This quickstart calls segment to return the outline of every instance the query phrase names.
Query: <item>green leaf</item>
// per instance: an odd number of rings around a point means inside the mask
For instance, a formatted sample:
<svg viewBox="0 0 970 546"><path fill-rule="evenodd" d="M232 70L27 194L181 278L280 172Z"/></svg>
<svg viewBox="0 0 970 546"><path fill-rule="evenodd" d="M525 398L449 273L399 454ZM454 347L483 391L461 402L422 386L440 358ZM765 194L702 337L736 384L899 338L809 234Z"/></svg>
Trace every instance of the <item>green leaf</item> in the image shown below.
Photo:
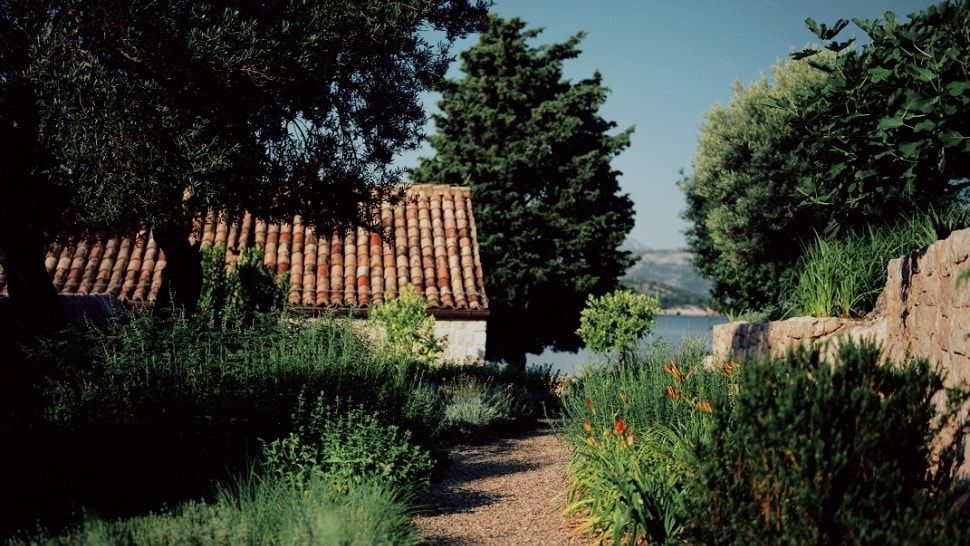
<svg viewBox="0 0 970 546"><path fill-rule="evenodd" d="M902 117L886 117L881 119L877 125L877 129L883 130L897 128L903 125L904 121Z"/></svg>
<svg viewBox="0 0 970 546"><path fill-rule="evenodd" d="M902 155L907 158L911 158L917 156L921 147L923 146L923 141L914 141L910 142L904 143L899 146L899 149Z"/></svg>
<svg viewBox="0 0 970 546"><path fill-rule="evenodd" d="M944 132L940 135L940 139L946 147L953 147L959 145L964 138L961 134L955 131L950 130Z"/></svg>
<svg viewBox="0 0 970 546"><path fill-rule="evenodd" d="M808 28L811 32L817 36L821 35L820 34L820 30L818 25L816 21L812 18L806 18L805 23Z"/></svg>
<svg viewBox="0 0 970 546"><path fill-rule="evenodd" d="M868 72L872 78L873 83L878 83L884 80L892 74L892 71L883 67L871 68Z"/></svg>
<svg viewBox="0 0 970 546"><path fill-rule="evenodd" d="M932 82L937 76L937 74L928 68L916 66L911 68L917 78L922 81L928 82Z"/></svg>
<svg viewBox="0 0 970 546"><path fill-rule="evenodd" d="M948 94L955 97L965 94L970 88L970 81L955 81L949 83L945 88Z"/></svg>
<svg viewBox="0 0 970 546"><path fill-rule="evenodd" d="M914 131L918 133L920 132L929 131L933 130L936 126L936 123L930 120L924 120L917 123L914 127Z"/></svg>

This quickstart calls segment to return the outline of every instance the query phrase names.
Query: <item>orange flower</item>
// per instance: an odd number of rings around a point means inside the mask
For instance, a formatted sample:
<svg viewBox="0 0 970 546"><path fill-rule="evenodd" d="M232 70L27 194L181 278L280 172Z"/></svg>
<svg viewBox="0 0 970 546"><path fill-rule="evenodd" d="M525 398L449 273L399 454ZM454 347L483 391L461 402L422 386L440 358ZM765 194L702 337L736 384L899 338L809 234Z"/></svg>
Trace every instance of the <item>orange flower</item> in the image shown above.
<svg viewBox="0 0 970 546"><path fill-rule="evenodd" d="M707 401L702 401L698 403L696 407L701 411L707 413L712 413L712 408L711 404Z"/></svg>
<svg viewBox="0 0 970 546"><path fill-rule="evenodd" d="M587 399L585 403L586 407L591 411L595 411L595 406L591 399Z"/></svg>
<svg viewBox="0 0 970 546"><path fill-rule="evenodd" d="M588 433L592 433L592 426L591 422L587 419L583 421L583 426L584 430Z"/></svg>
<svg viewBox="0 0 970 546"><path fill-rule="evenodd" d="M625 432L627 428L627 424L626 424L625 420L621 419L622 418L617 418L614 423L614 429L618 435L622 436Z"/></svg>
<svg viewBox="0 0 970 546"><path fill-rule="evenodd" d="M668 385L665 389L664 394L669 398L676 400L680 395L679 391L674 387L672 385Z"/></svg>
<svg viewBox="0 0 970 546"><path fill-rule="evenodd" d="M682 383L684 379L684 375L679 369L675 361L672 360L663 366L663 370L667 373L671 375L678 383Z"/></svg>

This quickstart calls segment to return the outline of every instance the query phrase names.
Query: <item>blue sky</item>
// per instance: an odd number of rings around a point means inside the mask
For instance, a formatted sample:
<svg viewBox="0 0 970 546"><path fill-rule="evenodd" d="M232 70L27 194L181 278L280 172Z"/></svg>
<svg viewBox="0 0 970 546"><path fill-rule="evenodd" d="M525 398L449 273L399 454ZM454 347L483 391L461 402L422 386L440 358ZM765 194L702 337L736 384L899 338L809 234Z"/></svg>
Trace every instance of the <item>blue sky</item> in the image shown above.
<svg viewBox="0 0 970 546"><path fill-rule="evenodd" d="M622 173L621 188L635 201L636 225L630 236L653 248L683 247L685 223L679 216L686 204L676 184L681 168L689 172L704 112L717 102L728 103L734 81L752 82L769 71L775 61L812 42L813 36L804 26L806 16L829 24L840 18L874 18L889 10L905 16L935 2L891 0L843 1L743 0L730 1L540 0L497 0L492 10L505 17L519 16L533 26L546 28L536 43L559 42L582 29L588 32L580 57L565 64L565 77L576 81L599 69L612 93L600 113L623 128L636 125L631 147L613 162ZM430 149L426 146L397 158L399 167L414 166L418 156L433 155ZM432 94L424 96L426 110L432 112L439 96ZM474 36L456 43L454 53L474 45ZM841 36L860 36L858 30L851 24ZM460 77L457 61L449 77ZM429 122L428 133L435 131Z"/></svg>

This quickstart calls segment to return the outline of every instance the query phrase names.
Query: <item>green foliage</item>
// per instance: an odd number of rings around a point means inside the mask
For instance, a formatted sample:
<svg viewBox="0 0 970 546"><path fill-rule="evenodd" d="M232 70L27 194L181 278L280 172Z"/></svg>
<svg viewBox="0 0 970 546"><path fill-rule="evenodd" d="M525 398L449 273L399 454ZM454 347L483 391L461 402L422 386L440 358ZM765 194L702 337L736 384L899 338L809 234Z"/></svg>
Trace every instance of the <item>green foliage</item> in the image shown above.
<svg viewBox="0 0 970 546"><path fill-rule="evenodd" d="M102 330L81 330L30 353L29 362L48 371L38 388L43 404L19 406L16 419L4 415L5 446L13 450L2 471L5 491L23 501L6 510L0 535L40 522L55 529L76 521L78 507L87 507L106 520L176 505L189 498L210 498L214 485L229 482L252 463L247 456L259 452L259 438L280 439L266 447L266 470L257 492L220 496L214 504L191 503L170 512L111 523L90 521L60 542L158 543L192 541L203 543L288 543L286 536L312 542L336 535L354 543L413 541L413 528L407 518L413 498L426 490L432 463L429 457L444 419L444 399L439 387L422 379L420 368L389 363L347 321L329 318L298 322L268 315L250 325L209 324L203 316L168 313L133 313ZM308 397L315 402L304 408L300 401ZM279 480L281 474L293 475L295 479ZM291 429L287 417L297 415Z"/></svg>
<svg viewBox="0 0 970 546"><path fill-rule="evenodd" d="M678 446L687 442L672 429L661 426L653 426L640 435L619 418L611 428L589 437L586 444L578 446L570 468L575 478L572 502L566 506L568 512L582 514L580 531L601 538L598 542L615 544L636 543L636 537L645 536L649 541L663 544L683 536L683 523L685 519L684 494L685 482L690 479L689 468L677 454L688 451Z"/></svg>
<svg viewBox="0 0 970 546"><path fill-rule="evenodd" d="M384 422L401 424L412 430L426 445L442 424L442 403L427 394L417 368L387 362L363 335L356 333L348 320L329 318L303 322L265 318L251 325L238 327L211 326L203 317L171 313L160 314L132 314L126 321L103 331L83 331L78 338L51 345L33 357L38 363L56 361L63 372L52 377L44 388L52 406L59 408L60 420L80 425L163 420L188 415L225 419L286 421L300 393L325 396L328 401L348 400L373 412Z"/></svg>
<svg viewBox="0 0 970 546"><path fill-rule="evenodd" d="M629 261L627 253L618 249L633 226L632 201L619 193L618 172L610 166L613 159L629 146L631 128L611 136L616 124L602 119L598 113L608 94L599 74L574 82L563 79L563 62L578 56L581 33L562 43L535 47L528 43L541 33L519 19L504 20L494 15L489 18L476 44L460 55L463 78L442 84L441 114L433 115L439 133L428 138L437 155L423 160L410 175L414 181L470 185L475 203L475 217L491 311L487 352L491 360L507 360L522 367L526 352L539 353L547 345L562 349L577 349L579 341L575 333L586 293L603 294L615 288Z"/></svg>
<svg viewBox="0 0 970 546"><path fill-rule="evenodd" d="M861 316L871 310L886 281L888 261L924 247L948 235L951 231L970 225L970 212L961 208L954 208L942 213L931 211L880 229L871 227L859 233L854 233L842 238L825 239L821 237L807 247L798 264L796 282L786 298L786 311L789 315L832 316Z"/></svg>
<svg viewBox="0 0 970 546"><path fill-rule="evenodd" d="M574 481L567 511L579 519L580 529L599 543L636 543L645 537L649 543L683 540L689 519L686 496L696 466L694 445L710 437L712 425L710 401L725 397L731 377L727 370L707 371L702 368L706 350L702 342L690 339L681 346L674 361L663 344L655 345L643 361L620 367L590 368L568 388L563 404L562 434L575 450L570 469Z"/></svg>
<svg viewBox="0 0 970 546"><path fill-rule="evenodd" d="M744 88L739 81L728 105L716 105L706 113L697 150L693 159L693 172L679 183L689 203L683 217L690 222L686 235L696 268L713 282L713 297L729 310L761 309L776 303L786 286L786 274L800 255L800 240L807 240L826 227L827 219L815 215L813 210L797 206L802 198L797 188L798 181L817 167L811 156L801 156L793 153L802 137L793 119L801 106L815 94L824 81L824 75L803 61L789 61L773 67L771 81L764 77Z"/></svg>
<svg viewBox="0 0 970 546"><path fill-rule="evenodd" d="M395 359L414 360L425 363L434 363L445 348L446 338L434 336L435 317L427 314L427 299L415 290L410 284L400 291L398 297L370 310L369 317L371 323L380 326L385 334L385 346L390 357Z"/></svg>
<svg viewBox="0 0 970 546"><path fill-rule="evenodd" d="M413 496L426 490L429 452L440 462L443 436L477 432L521 416L536 417L554 407L557 376L547 367L522 370L497 365L474 367L405 365L388 359L346 320L329 317L300 321L271 313L248 325L210 324L204 317L171 311L132 313L102 330L78 329L35 349L25 358L32 369L45 371L36 385L26 385L19 399L5 400L3 419L5 457L0 473L6 495L21 501L5 509L0 525L0 537L40 522L58 535L65 526L78 523L78 507L86 507L105 519L148 513L162 505L177 506L185 499L210 498L215 484L229 482L252 464L249 456L260 453L263 438L270 444L267 469L299 476L290 483L323 478L337 488L369 489L357 476L377 474L383 482L399 483L387 494ZM134 521L178 537L210 532L209 508L193 508L183 517L180 510ZM255 503L256 516L233 512L210 523L234 543L250 532L261 538L263 531L245 527L260 518L291 517ZM96 524L126 537L128 523ZM320 525L330 530L329 512L320 511ZM294 523L308 512L294 509ZM455 388L474 383L474 389ZM370 517L361 507L359 517Z"/></svg>
<svg viewBox="0 0 970 546"><path fill-rule="evenodd" d="M262 250L256 247L250 247L242 250L234 263L228 267L226 263L226 247L202 247L202 287L199 304L199 311L211 325L219 324L225 327L236 327L250 325L265 314L279 311L285 306L287 290L285 276L276 277L264 264Z"/></svg>
<svg viewBox="0 0 970 546"><path fill-rule="evenodd" d="M351 490L338 488L324 476L313 476L299 489L275 478L253 476L220 491L214 503L188 502L173 510L113 521L98 519L87 520L78 528L58 536L37 535L12 539L11 544L91 545L134 545L207 544L214 545L261 544L274 545L309 544L337 544L351 546L369 546L374 544L409 545L417 542L417 531L411 519L412 511L398 492L374 479L363 480Z"/></svg>
<svg viewBox="0 0 970 546"><path fill-rule="evenodd" d="M307 413L301 401L294 416L296 427L289 435L266 444L263 449L264 465L269 475L301 488L315 475L324 475L338 490L351 491L366 482L380 483L412 495L425 494L430 484L430 472L434 464L427 452L411 442L411 432L394 425L382 425L373 414L355 407L344 413L339 413L321 396Z"/></svg>
<svg viewBox="0 0 970 546"><path fill-rule="evenodd" d="M861 49L847 48L848 43L831 42L823 49L810 48L774 70L774 82L761 81L737 92L728 107L717 106L709 112L691 174L680 183L688 197L689 243L699 268L714 281L716 299L733 309L761 309L779 305L802 251L820 232L826 240L924 210L951 205L970 184L970 72L970 6L965 2L943 2L915 14L904 24L892 12L874 21L855 21L871 41ZM821 40L831 41L847 23L822 28L811 20L809 26Z"/></svg>
<svg viewBox="0 0 970 546"><path fill-rule="evenodd" d="M357 219L356 202L368 200L372 183L387 184L392 153L416 143L425 119L417 96L445 73L449 60L447 43L478 26L485 9L482 4L460 0L372 1L336 5L289 0L265 5L232 8L220 3L190 5L178 2L116 2L66 7L14 2L19 8L2 11L4 27L18 30L2 38L11 55L0 64L4 83L29 77L37 94L26 105L3 100L3 120L18 106L34 116L34 169L44 182L34 192L50 191L56 198L46 204L71 210L71 214L45 214L59 228L76 221L86 226L183 225L204 207L277 211L287 215L300 208L307 222L328 223L340 218ZM444 32L441 40L430 41L422 32L428 28ZM372 38L378 34L385 42L378 48ZM11 87L3 86L4 96L10 98Z"/></svg>
<svg viewBox="0 0 970 546"><path fill-rule="evenodd" d="M522 418L541 418L553 414L558 410L560 400L556 393L561 387L562 379L558 372L554 372L551 365L528 366L524 369L502 363L487 363L481 366L443 366L434 368L424 375L426 380L440 386L446 403L446 422L459 423L463 421L469 425L449 428L446 432L464 434L501 424L509 419ZM473 417L476 415L493 415L497 418ZM449 411L453 418L447 417Z"/></svg>
<svg viewBox="0 0 970 546"><path fill-rule="evenodd" d="M577 333L590 350L600 353L612 352L619 353L622 361L635 350L644 334L655 324L654 315L661 310L658 297L625 290L619 290L597 297L589 294L586 307L581 311L580 326Z"/></svg>
<svg viewBox="0 0 970 546"><path fill-rule="evenodd" d="M820 160L820 169L804 180L805 203L823 207L838 221L849 215L873 216L895 203L921 208L930 203L948 201L970 182L970 73L970 5L963 1L944 1L911 15L906 23L890 12L874 20L852 20L871 41L860 50L845 48L834 40L839 28L822 35L811 19L808 26L820 40L828 41L825 59L819 59L814 48L795 55L807 59L828 75L825 85L799 118L798 130L805 135L798 151ZM828 51L837 51L834 60Z"/></svg>
<svg viewBox="0 0 970 546"><path fill-rule="evenodd" d="M445 410L444 426L446 430L465 435L480 432L492 426L507 421L514 415L513 402L509 389L496 386L486 381L480 381L473 377L465 376L457 379L444 387L448 400Z"/></svg>
<svg viewBox="0 0 970 546"><path fill-rule="evenodd" d="M865 343L841 345L835 364L821 360L818 350L800 350L781 359L749 362L742 368L739 393L731 406L726 399L715 400L713 416L716 422L711 442L697 444L697 472L689 493L693 533L701 544L956 544L968 539L950 513L947 499L949 468L944 457L934 475L929 446L934 433L934 396L943 383L926 361L912 361L900 369L880 360L879 348Z"/></svg>

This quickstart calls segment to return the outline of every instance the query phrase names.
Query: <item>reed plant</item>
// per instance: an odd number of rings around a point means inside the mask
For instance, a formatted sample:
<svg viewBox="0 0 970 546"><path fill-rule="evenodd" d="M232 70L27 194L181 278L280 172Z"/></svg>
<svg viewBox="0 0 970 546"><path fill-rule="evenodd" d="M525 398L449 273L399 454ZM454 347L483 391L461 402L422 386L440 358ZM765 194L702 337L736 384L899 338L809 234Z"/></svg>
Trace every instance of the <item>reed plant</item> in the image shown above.
<svg viewBox="0 0 970 546"><path fill-rule="evenodd" d="M886 282L888 261L924 247L948 235L955 230L970 226L970 212L959 206L940 211L931 210L886 226L870 226L860 231L829 237L819 236L806 246L796 269L797 273L783 304L786 315L860 317L872 309Z"/></svg>

